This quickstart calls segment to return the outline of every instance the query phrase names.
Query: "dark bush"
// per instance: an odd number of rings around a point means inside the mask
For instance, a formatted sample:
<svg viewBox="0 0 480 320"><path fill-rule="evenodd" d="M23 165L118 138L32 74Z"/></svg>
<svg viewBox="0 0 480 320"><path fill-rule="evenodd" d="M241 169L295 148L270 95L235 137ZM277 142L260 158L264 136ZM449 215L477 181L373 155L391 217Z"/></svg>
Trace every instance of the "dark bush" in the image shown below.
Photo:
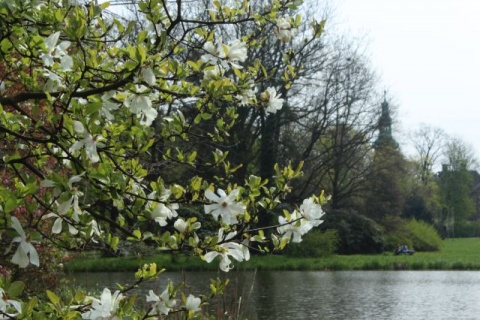
<svg viewBox="0 0 480 320"><path fill-rule="evenodd" d="M327 230L323 232L319 230L312 230L307 234L303 237L303 241L300 243L291 243L286 247L285 252L286 255L296 257L323 257L335 254L337 251L339 243L339 239L338 232L334 230Z"/></svg>
<svg viewBox="0 0 480 320"><path fill-rule="evenodd" d="M320 230L325 230L332 229L337 231L339 236L340 241L338 251L339 254L380 253L384 251L385 241L382 227L374 221L352 210L331 210L325 217L324 223L320 225Z"/></svg>

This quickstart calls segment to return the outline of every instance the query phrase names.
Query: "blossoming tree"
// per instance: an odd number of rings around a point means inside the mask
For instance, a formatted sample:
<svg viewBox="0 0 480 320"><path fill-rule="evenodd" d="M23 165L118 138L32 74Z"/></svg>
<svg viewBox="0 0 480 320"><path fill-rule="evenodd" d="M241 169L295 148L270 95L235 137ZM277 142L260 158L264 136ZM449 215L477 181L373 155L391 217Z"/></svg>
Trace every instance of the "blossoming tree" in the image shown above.
<svg viewBox="0 0 480 320"><path fill-rule="evenodd" d="M19 268L35 268L43 263L36 246L48 243L60 248L76 250L91 242L103 242L115 250L120 240L147 243L163 250L188 252L206 261L218 260L220 269L227 272L233 267L233 261L249 261L251 248L281 250L289 241L300 242L302 235L322 222L324 195L312 196L291 212L284 210L277 217L278 224L260 228L256 226L260 212L271 214L290 190L290 181L301 174L301 165L281 167L276 164L272 183L252 175L242 185L229 183L228 178L232 171L227 150L221 143L233 125L239 108L262 108L268 113L276 113L284 104L279 88L269 87L261 93L254 90L269 79L269 71L258 60L246 63L249 50L262 45L262 30L271 25L278 40L287 44L293 39L300 17L288 17L288 11L300 5L301 1L279 0L255 10L247 2L213 1L207 21L184 15L185 5L182 1L147 0L138 2L139 11L148 26L131 42L132 23L126 25L103 14L108 5L62 0L0 0L0 122L2 174L9 177L9 183L0 184L0 239L8 239L8 248L0 256ZM180 297L175 286L170 284L143 297L126 296L135 286L112 292L106 287L100 297L88 297L80 292L67 302L51 291L46 292L47 301L21 294L25 284L4 273L0 278L0 318L31 317L100 319L121 318L156 318L175 312L184 312L187 317L194 317L205 301L192 295ZM216 168L217 176L202 175L203 169L185 180L172 178L167 168L157 169L150 160L153 153L159 153L163 160L173 161L191 168ZM193 204L201 205L203 214L212 218L218 230L214 235L201 234L202 224L194 217L180 214L179 207ZM254 26L239 39L225 42L216 32L218 26L247 24ZM137 271L138 284L161 273L153 263ZM219 146L207 155L187 142L195 137ZM322 34L323 23L312 22L311 38ZM135 307L135 298L148 306L146 310ZM286 80L296 72L290 67ZM213 122L207 129L202 124Z"/></svg>

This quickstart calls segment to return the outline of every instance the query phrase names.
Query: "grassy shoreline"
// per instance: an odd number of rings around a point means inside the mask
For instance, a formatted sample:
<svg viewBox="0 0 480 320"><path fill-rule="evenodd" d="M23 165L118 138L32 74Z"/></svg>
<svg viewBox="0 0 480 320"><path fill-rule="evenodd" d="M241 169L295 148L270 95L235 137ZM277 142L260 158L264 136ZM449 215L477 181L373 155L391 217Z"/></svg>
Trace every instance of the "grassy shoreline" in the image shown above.
<svg viewBox="0 0 480 320"><path fill-rule="evenodd" d="M390 253L374 255L337 255L319 258L297 258L280 255L252 256L250 261L235 265L239 270L288 270L292 271L323 270L328 271L351 270L480 270L480 238L462 238L460 239L448 239L444 241L444 247L439 252L418 252L411 256L395 256ZM65 264L65 271L70 272L131 271L136 271L142 264L155 262L159 268L164 268L170 271L190 271L217 270L218 266L217 259L209 264L197 257L175 256L165 254L153 255L155 256L141 257L101 258L90 255L79 255L75 260Z"/></svg>

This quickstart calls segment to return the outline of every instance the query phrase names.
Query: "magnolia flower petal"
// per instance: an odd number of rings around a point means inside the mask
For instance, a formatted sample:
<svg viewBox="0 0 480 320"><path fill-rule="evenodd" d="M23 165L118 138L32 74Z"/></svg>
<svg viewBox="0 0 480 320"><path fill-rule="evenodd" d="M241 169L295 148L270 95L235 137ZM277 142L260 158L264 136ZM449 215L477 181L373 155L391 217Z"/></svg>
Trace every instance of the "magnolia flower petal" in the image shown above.
<svg viewBox="0 0 480 320"><path fill-rule="evenodd" d="M220 199L214 192L209 189L208 188L205 192L205 197L209 200L215 202L219 202L220 200ZM219 190L221 190L220 188Z"/></svg>
<svg viewBox="0 0 480 320"><path fill-rule="evenodd" d="M59 31L52 34L44 40L45 45L49 51L50 52L52 52L56 45L58 41L60 34L60 32Z"/></svg>
<svg viewBox="0 0 480 320"><path fill-rule="evenodd" d="M73 65L73 61L72 57L68 56L69 55L64 55L60 60L60 64L62 67L63 71L69 71L72 69Z"/></svg>
<svg viewBox="0 0 480 320"><path fill-rule="evenodd" d="M156 82L156 79L154 74L151 68L146 68L142 70L142 76L145 82L152 86L154 86Z"/></svg>
<svg viewBox="0 0 480 320"><path fill-rule="evenodd" d="M11 220L12 226L16 231L22 238L25 238L25 232L24 232L22 227L17 217L13 216L12 215Z"/></svg>
<svg viewBox="0 0 480 320"><path fill-rule="evenodd" d="M30 243L29 242L30 250L29 248L30 263L38 267L40 265L39 258L38 254L34 246Z"/></svg>
<svg viewBox="0 0 480 320"><path fill-rule="evenodd" d="M28 266L29 262L30 261L28 257L27 252L24 251L20 245L17 249L11 260L12 263L17 264L20 268L24 268Z"/></svg>
<svg viewBox="0 0 480 320"><path fill-rule="evenodd" d="M76 133L83 134L85 131L85 129L83 125L80 121L74 121L73 126L74 126L74 130Z"/></svg>
<svg viewBox="0 0 480 320"><path fill-rule="evenodd" d="M62 229L62 218L58 217L55 221L52 227L52 232L53 234L57 234L61 233Z"/></svg>
<svg viewBox="0 0 480 320"><path fill-rule="evenodd" d="M205 261L208 263L212 262L219 254L217 251L211 251L207 253L204 256Z"/></svg>

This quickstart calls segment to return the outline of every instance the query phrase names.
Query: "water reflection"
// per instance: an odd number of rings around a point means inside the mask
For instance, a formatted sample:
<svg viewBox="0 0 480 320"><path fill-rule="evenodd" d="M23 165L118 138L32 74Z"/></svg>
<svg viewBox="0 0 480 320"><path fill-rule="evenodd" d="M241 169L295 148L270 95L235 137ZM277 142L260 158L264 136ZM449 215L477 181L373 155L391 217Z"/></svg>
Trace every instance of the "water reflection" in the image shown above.
<svg viewBox="0 0 480 320"><path fill-rule="evenodd" d="M278 272L238 272L228 273L231 279L229 294L213 303L212 308L217 309L220 305L231 312L238 309L238 301L242 296L241 312L250 319L360 319L480 319L480 272L434 271L397 271L309 272L284 271ZM166 284L166 279L187 283L186 292L196 294L207 292L210 278L225 275L212 272L190 272L186 274L178 273L165 273L158 283L151 283L142 289L144 294L150 289L161 292ZM115 282L133 282L133 276L129 273L83 273L74 275L76 282L92 290L101 291L105 286L115 289Z"/></svg>

